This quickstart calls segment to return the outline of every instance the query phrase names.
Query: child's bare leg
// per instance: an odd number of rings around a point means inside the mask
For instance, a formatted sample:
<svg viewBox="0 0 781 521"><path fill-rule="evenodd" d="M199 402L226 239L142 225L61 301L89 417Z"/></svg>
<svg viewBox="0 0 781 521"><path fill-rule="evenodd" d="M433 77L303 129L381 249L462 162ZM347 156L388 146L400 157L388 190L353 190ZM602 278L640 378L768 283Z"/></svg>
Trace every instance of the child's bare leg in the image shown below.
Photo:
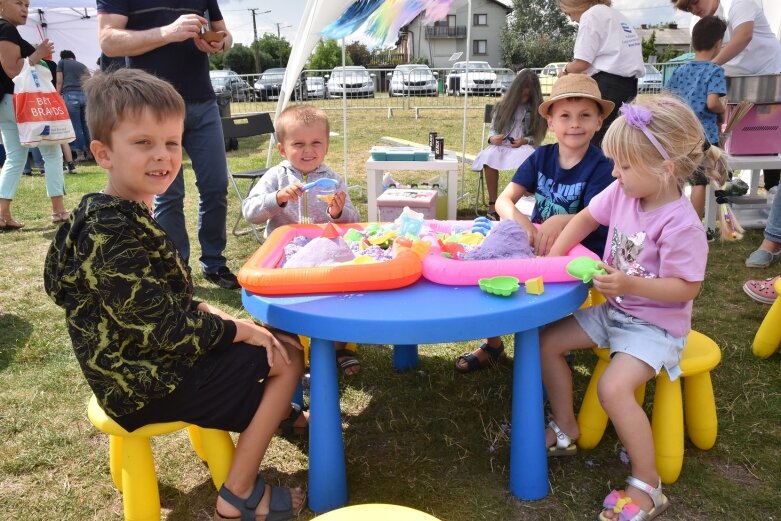
<svg viewBox="0 0 781 521"><path fill-rule="evenodd" d="M627 354L617 353L612 359L600 380L598 386L598 396L628 454L631 466L632 476L654 487L659 484L659 476L656 469L653 437L650 422L644 410L635 400L634 390L655 376L655 370L645 363ZM633 487L627 487L626 494L643 510L648 511L654 506L651 498L645 493ZM613 517L613 512L606 512L605 517Z"/></svg>
<svg viewBox="0 0 781 521"><path fill-rule="evenodd" d="M691 188L690 200L700 219L704 217L706 194L706 190L707 186L703 185L692 185Z"/></svg>
<svg viewBox="0 0 781 521"><path fill-rule="evenodd" d="M593 347L594 343L581 327L575 318L569 316L543 329L540 336L542 377L554 421L565 434L574 439L579 438L579 430L574 412L573 399L573 387L571 370L566 362L565 355L572 350L583 349ZM555 435L551 429L546 429L546 446L552 446L556 440Z"/></svg>
<svg viewBox="0 0 781 521"><path fill-rule="evenodd" d="M289 414L292 395L303 373L303 355L300 350L289 348L291 364L287 366L279 355L266 380L263 396L256 412L248 427L240 434L229 473L224 484L226 488L241 498L249 497L253 489L260 465L270 442L280 423ZM238 517L239 511L229 504L222 498L218 496L216 509L223 517ZM291 489L291 493L294 512L298 510L304 502L305 494L300 488ZM268 483L266 491L256 511L260 515L268 514L270 497Z"/></svg>
<svg viewBox="0 0 781 521"><path fill-rule="evenodd" d="M488 212L495 212L495 204L498 194L498 189L499 171L489 166L485 165L483 169L488 197Z"/></svg>

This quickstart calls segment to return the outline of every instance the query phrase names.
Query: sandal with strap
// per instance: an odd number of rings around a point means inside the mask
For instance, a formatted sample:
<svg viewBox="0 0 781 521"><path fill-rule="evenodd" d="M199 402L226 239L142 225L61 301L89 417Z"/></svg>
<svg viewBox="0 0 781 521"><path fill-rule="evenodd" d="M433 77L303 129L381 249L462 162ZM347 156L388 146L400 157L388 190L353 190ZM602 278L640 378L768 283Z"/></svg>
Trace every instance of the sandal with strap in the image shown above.
<svg viewBox="0 0 781 521"><path fill-rule="evenodd" d="M552 430L556 437L556 442L547 448L547 454L549 457L570 456L577 454L577 446L572 438L562 431L553 419L550 419L547 426Z"/></svg>
<svg viewBox="0 0 781 521"><path fill-rule="evenodd" d="M14 230L18 230L24 227L25 225L16 221L12 218L7 219L0 217L0 230L6 230L10 231Z"/></svg>
<svg viewBox="0 0 781 521"><path fill-rule="evenodd" d="M291 402L291 412L288 417L281 422L276 432L276 435L288 438L292 436L303 436L308 434L309 425L308 420L305 426L297 426L295 425L298 420L307 409L294 402Z"/></svg>
<svg viewBox="0 0 781 521"><path fill-rule="evenodd" d="M338 366L342 371L345 376L353 376L358 372L348 372L347 369L354 367L360 369L360 362L355 355L355 352L345 348L335 351L336 361Z"/></svg>
<svg viewBox="0 0 781 521"><path fill-rule="evenodd" d="M603 506L607 511L611 511L618 515L611 518L604 516L604 511L599 514L599 521L651 521L664 512L669 506L669 500L662 492L662 485L660 479L658 487L654 487L630 475L625 481L628 485L646 493L651 499L654 506L648 511L644 511L627 496L624 490L614 490L604 499Z"/></svg>
<svg viewBox="0 0 781 521"><path fill-rule="evenodd" d="M293 511L291 492L288 488L271 485L270 492L269 513L264 516L256 513L257 508L265 494L265 481L259 473L252 492L248 498L241 498L237 496L223 485L217 494L232 506L240 511L240 517L225 517L215 510L214 521L255 521L260 518L266 521L286 521L299 514L303 508L305 501L297 513Z"/></svg>
<svg viewBox="0 0 781 521"><path fill-rule="evenodd" d="M68 220L70 216L70 212L66 211L61 212L53 212L51 215L51 222L54 224L62 223Z"/></svg>
<svg viewBox="0 0 781 521"><path fill-rule="evenodd" d="M471 373L488 367L497 365L501 359L505 357L503 341L499 346L495 348L486 343L480 344L479 349L488 354L489 358L484 362L479 359L474 353L470 352L462 354L457 358L455 366L457 371L464 373ZM460 362L463 360L466 364L464 367Z"/></svg>

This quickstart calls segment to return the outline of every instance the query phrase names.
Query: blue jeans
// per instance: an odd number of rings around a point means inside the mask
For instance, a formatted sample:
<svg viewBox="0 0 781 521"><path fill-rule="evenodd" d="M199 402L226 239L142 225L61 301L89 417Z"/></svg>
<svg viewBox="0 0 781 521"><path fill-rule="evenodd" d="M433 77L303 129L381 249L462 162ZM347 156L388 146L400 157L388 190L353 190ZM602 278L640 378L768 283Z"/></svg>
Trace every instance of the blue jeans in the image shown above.
<svg viewBox="0 0 781 521"><path fill-rule="evenodd" d="M781 244L781 195L776 194L770 212L764 234L764 238L777 244Z"/></svg>
<svg viewBox="0 0 781 521"><path fill-rule="evenodd" d="M33 166L45 170L44 165L44 161L40 150L36 147L29 149L30 153L27 157L27 159L23 168L23 172L31 172Z"/></svg>
<svg viewBox="0 0 781 521"><path fill-rule="evenodd" d="M27 157L29 148L21 146L13 105L13 98L12 94L5 94L0 101L0 131L6 152L6 159L0 172L0 199L12 200L16 192ZM48 197L64 196L63 155L59 144L42 144L38 147L42 155L46 169L45 178L47 193Z"/></svg>
<svg viewBox="0 0 781 521"><path fill-rule="evenodd" d="M89 145L91 141L86 121L86 97L83 91L66 91L62 95L68 110L69 116L73 126L75 134L75 140L69 144L72 150L81 151L86 153L89 149Z"/></svg>
<svg viewBox="0 0 781 521"><path fill-rule="evenodd" d="M199 192L198 237L202 252L199 260L205 273L214 273L227 264L223 252L226 246L227 194L228 183L227 172L227 165L221 119L216 101L212 100L207 102L187 103L183 140L183 147L191 159ZM189 262L190 246L186 228L183 208L185 192L183 169L166 192L155 198L154 217L170 236L185 261Z"/></svg>

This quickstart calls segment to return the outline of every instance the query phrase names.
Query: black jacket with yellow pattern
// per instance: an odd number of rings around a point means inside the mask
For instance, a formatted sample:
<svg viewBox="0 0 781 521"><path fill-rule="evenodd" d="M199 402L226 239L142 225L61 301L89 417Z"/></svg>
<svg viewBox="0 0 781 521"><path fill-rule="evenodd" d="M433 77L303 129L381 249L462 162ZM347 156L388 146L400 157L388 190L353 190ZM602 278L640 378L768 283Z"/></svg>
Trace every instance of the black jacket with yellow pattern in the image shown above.
<svg viewBox="0 0 781 521"><path fill-rule="evenodd" d="M172 392L199 358L212 349L231 344L236 332L235 323L195 309L192 281L188 268L164 230L151 217L146 205L104 194L86 194L67 222L60 227L47 254L44 271L45 290L64 311L74 351L89 384L106 413L115 418L131 413Z"/></svg>

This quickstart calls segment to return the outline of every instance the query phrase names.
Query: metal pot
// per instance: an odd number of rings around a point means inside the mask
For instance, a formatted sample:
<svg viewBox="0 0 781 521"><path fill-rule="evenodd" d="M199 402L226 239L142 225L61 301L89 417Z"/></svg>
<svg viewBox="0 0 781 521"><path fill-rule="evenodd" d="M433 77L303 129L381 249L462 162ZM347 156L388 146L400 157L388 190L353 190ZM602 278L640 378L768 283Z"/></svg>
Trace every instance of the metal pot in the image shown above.
<svg viewBox="0 0 781 521"><path fill-rule="evenodd" d="M765 75L757 75L731 76L726 78L727 86L727 92L726 97L728 102L735 103L742 101L747 101L755 103L781 103L781 74L769 74Z"/></svg>

